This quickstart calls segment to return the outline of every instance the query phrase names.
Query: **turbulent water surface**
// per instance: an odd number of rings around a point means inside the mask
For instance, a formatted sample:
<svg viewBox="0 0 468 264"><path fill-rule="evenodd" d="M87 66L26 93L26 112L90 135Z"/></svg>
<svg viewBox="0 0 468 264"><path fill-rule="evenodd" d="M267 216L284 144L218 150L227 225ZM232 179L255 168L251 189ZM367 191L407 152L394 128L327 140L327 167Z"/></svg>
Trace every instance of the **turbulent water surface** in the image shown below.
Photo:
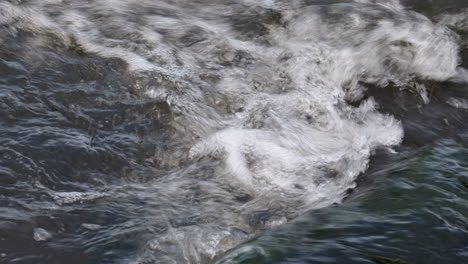
<svg viewBox="0 0 468 264"><path fill-rule="evenodd" d="M133 263L468 263L468 2L461 0L440 1L430 0L261 0L192 1L186 0L2 0L0 6L0 263Z"/></svg>

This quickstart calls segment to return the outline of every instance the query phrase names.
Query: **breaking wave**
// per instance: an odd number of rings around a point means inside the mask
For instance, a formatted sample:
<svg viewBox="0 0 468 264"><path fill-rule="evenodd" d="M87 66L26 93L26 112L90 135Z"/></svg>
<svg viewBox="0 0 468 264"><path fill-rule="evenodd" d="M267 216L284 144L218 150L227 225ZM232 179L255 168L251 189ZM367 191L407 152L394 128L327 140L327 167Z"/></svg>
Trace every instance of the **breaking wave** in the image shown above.
<svg viewBox="0 0 468 264"><path fill-rule="evenodd" d="M45 52L48 47L63 47L83 55L119 59L127 68L128 89L166 105L171 113L166 123L174 141L171 148L158 152L156 166L166 173L143 185L117 188L133 188L162 206L158 216L166 229L147 243L133 264L156 259L162 263L203 263L214 260L229 249L264 230L286 222L309 210L340 202L355 185L356 178L367 169L370 157L377 148L391 149L402 142L403 130L401 122L391 115L379 111L379 106L372 97L367 96L366 90L391 86L413 91L424 104L430 101L424 81L467 80L466 70L460 67L459 50L460 40L453 26L466 30L466 15L443 17L436 24L421 14L406 9L396 1L337 1L333 4L324 4L320 1L252 1L248 0L212 1L148 1L110 0L102 1L33 0L29 1L4 1L0 3L0 29L3 36L32 35L23 45L28 47L23 55L32 66L38 60L37 51ZM88 194L57 192L53 196L62 204L73 203Z"/></svg>

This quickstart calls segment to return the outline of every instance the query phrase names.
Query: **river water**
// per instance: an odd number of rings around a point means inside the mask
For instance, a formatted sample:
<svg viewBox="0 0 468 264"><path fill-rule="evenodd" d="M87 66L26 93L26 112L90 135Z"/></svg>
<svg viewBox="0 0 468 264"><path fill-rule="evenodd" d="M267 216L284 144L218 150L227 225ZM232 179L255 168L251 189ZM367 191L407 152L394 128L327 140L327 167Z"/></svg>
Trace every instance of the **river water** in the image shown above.
<svg viewBox="0 0 468 264"><path fill-rule="evenodd" d="M468 263L468 2L461 0L440 1L430 0L290 0L228 0L224 1L152 0L2 0L0 10L0 263L81 263L378 263Z"/></svg>

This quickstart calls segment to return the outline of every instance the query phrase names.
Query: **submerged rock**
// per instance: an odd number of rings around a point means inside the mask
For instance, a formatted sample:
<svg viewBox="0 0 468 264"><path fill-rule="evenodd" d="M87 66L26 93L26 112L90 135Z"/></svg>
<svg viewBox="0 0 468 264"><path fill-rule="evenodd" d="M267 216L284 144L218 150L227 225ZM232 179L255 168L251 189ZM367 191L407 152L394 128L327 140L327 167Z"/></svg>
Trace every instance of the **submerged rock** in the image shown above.
<svg viewBox="0 0 468 264"><path fill-rule="evenodd" d="M16 179L12 171L6 168L0 168L0 185L4 185L15 184L17 180Z"/></svg>

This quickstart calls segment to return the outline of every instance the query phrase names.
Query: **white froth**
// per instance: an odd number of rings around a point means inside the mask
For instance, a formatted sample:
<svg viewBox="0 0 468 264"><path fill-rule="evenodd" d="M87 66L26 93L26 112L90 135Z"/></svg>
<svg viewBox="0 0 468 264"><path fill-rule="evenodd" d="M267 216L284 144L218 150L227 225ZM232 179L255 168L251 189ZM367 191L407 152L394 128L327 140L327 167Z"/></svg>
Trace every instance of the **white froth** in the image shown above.
<svg viewBox="0 0 468 264"><path fill-rule="evenodd" d="M384 88L389 84L414 89L426 103L430 100L420 79L441 80L467 77L466 71L459 68L459 46L457 37L446 25L462 24L461 19L434 24L424 16L404 9L397 0L380 1L360 0L347 3L300 8L302 1L236 1L230 6L215 2L200 6L190 1L144 1L107 0L105 5L93 0L71 6L57 16L49 17L43 4L36 2L40 9L23 8L0 2L0 25L20 20L14 27L40 32L47 30L74 41L87 52L105 57L117 57L126 61L134 75L149 73L146 77L170 80L159 87L134 85L148 96L168 103L175 117L170 125L184 136L183 147L190 150L189 157L194 163L205 157L221 161L210 184L228 184L251 196L252 200L227 215L244 214L271 209L271 204L279 204L298 213L341 201L347 189L354 188L356 178L367 169L370 155L379 147L389 147L399 144L403 137L402 124L393 117L379 112L377 103L371 98L363 100L368 85ZM182 254L185 262L200 263L206 257L211 258L238 243L231 232L212 225L170 228L167 234L148 244L149 250ZM103 197L101 193L55 192L50 195L61 205ZM176 196L185 185L181 180L165 187ZM281 215L264 225L272 226L285 222L288 215ZM256 22L265 26L252 29L261 31L250 34L240 32L250 30L248 22ZM241 221L226 218L229 226L242 226ZM464 107L464 103L450 99L448 103L456 107ZM222 211L223 203L210 205ZM359 102L357 106L350 106L349 101ZM27 17L35 15L34 21Z"/></svg>
<svg viewBox="0 0 468 264"><path fill-rule="evenodd" d="M52 237L52 236L49 232L42 228L35 228L33 231L33 236L34 240L39 242L42 241L46 241L51 239Z"/></svg>
<svg viewBox="0 0 468 264"><path fill-rule="evenodd" d="M468 101L464 99L460 99L451 97L447 100L447 104L448 104L453 107L463 109L468 109Z"/></svg>
<svg viewBox="0 0 468 264"><path fill-rule="evenodd" d="M107 195L105 193L93 192L56 192L50 191L49 194L59 205L64 205L76 203L93 200L104 197Z"/></svg>

